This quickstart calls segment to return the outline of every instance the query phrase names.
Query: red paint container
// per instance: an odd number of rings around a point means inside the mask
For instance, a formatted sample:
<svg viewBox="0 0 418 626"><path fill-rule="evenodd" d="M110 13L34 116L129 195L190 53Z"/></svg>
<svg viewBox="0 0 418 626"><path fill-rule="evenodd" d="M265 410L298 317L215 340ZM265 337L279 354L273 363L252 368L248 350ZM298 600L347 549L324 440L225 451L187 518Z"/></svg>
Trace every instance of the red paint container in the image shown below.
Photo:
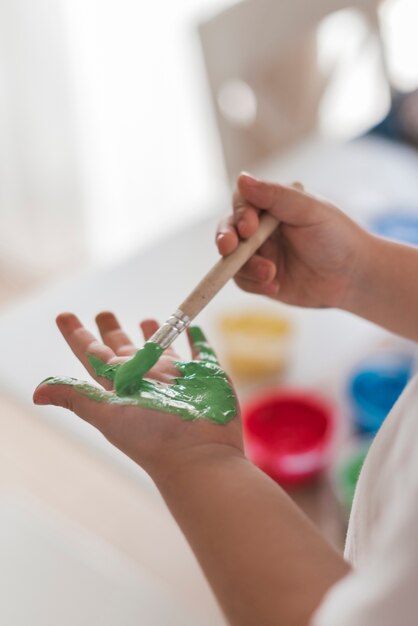
<svg viewBox="0 0 418 626"><path fill-rule="evenodd" d="M265 393L251 400L244 406L243 413L244 439L247 456L260 468L281 484L287 486L304 483L318 475L328 465L335 424L334 411L327 401L315 393L308 391L287 390Z"/></svg>

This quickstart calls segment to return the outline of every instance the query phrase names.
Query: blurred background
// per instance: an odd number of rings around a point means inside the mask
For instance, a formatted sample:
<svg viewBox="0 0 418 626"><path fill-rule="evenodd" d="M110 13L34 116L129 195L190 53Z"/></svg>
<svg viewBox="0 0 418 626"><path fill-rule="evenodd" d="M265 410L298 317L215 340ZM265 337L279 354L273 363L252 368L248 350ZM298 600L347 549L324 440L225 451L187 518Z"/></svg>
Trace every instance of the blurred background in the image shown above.
<svg viewBox="0 0 418 626"><path fill-rule="evenodd" d="M0 0L0 340L4 348L0 366L0 573L1 583L0 621L11 626L153 624L224 624L223 619L190 551L147 476L85 424L59 410L32 408L30 395L38 382L52 373L87 378L54 329L55 314L73 309L90 327L98 310L113 309L140 344L137 321L150 316L165 319L217 258L213 241L217 220L229 210L234 177L243 169L280 182L302 181L308 190L329 197L368 230L418 246L418 38L418 6L415 0L172 0L149 2L126 0ZM347 314L334 311L305 311L276 306L227 286L200 319L238 388L243 407L247 455L284 486L333 542L342 547L353 490L368 445L416 367L416 347Z"/></svg>

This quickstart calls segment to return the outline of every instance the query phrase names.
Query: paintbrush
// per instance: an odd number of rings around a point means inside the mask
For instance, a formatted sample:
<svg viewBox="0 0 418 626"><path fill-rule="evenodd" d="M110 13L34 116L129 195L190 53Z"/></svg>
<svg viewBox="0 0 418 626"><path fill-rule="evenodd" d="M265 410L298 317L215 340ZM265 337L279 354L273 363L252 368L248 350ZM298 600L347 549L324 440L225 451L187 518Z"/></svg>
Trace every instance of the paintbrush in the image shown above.
<svg viewBox="0 0 418 626"><path fill-rule="evenodd" d="M232 278L260 247L278 226L278 221L268 213L264 213L261 218L258 229L255 234L247 239L240 241L236 249L229 255L220 259L204 277L177 309L133 357L119 368L115 378L115 389L118 395L122 395L133 392L144 375L157 362L159 357L190 324L193 319L199 314L228 281Z"/></svg>

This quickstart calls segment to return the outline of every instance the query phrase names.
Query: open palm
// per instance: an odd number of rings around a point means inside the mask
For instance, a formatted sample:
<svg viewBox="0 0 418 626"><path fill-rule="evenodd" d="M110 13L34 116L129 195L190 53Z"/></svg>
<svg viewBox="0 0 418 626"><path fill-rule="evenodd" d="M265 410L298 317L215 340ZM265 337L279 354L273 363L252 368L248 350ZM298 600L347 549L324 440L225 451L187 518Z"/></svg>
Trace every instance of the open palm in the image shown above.
<svg viewBox="0 0 418 626"><path fill-rule="evenodd" d="M37 404L50 404L67 408L100 430L106 438L143 467L152 475L172 464L180 462L186 451L199 452L200 447L215 446L230 446L242 453L241 427L239 419L234 419L222 427L206 419L185 421L173 412L154 410L145 406L134 396L119 397L113 392L112 372L115 366L126 361L134 355L138 349L122 329L113 313L106 312L98 315L96 319L102 342L86 329L75 315L68 313L61 314L57 319L57 325L71 349L90 374L103 388L97 387L76 379L64 378L48 379L36 388L33 401ZM162 356L156 365L146 376L151 380L170 384L181 375L175 364L181 360L170 347ZM140 324L145 341L149 339L159 327L155 320L145 320ZM97 375L91 359L103 362L102 375ZM192 357L198 361L200 348L191 341Z"/></svg>

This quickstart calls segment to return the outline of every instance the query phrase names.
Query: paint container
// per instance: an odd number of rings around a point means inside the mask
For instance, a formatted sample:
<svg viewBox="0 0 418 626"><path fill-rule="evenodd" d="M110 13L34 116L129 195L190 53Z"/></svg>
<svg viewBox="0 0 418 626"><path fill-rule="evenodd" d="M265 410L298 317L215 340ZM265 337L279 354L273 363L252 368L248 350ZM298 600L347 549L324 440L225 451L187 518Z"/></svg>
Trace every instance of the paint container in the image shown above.
<svg viewBox="0 0 418 626"><path fill-rule="evenodd" d="M397 207L395 211L388 211L377 216L372 220L371 225L372 231L381 236L390 239L407 243L414 246L418 246L418 207Z"/></svg>
<svg viewBox="0 0 418 626"><path fill-rule="evenodd" d="M413 359L411 355L400 353L389 353L383 351L361 362L351 375L348 382L348 392L353 422L358 430L365 433L376 433L404 389L413 372Z"/></svg>
<svg viewBox="0 0 418 626"><path fill-rule="evenodd" d="M220 320L220 329L222 337L226 367L232 378L241 380L254 382L281 375L289 364L292 344L292 325L288 317L266 311L260 310L249 310L238 313L225 314Z"/></svg>
<svg viewBox="0 0 418 626"><path fill-rule="evenodd" d="M331 448L335 429L335 412L329 403L317 394L309 391L289 390L281 390L265 393L254 398L245 405L243 411L244 442L247 455L255 464L283 486L288 486L306 483L322 472L329 464Z"/></svg>

